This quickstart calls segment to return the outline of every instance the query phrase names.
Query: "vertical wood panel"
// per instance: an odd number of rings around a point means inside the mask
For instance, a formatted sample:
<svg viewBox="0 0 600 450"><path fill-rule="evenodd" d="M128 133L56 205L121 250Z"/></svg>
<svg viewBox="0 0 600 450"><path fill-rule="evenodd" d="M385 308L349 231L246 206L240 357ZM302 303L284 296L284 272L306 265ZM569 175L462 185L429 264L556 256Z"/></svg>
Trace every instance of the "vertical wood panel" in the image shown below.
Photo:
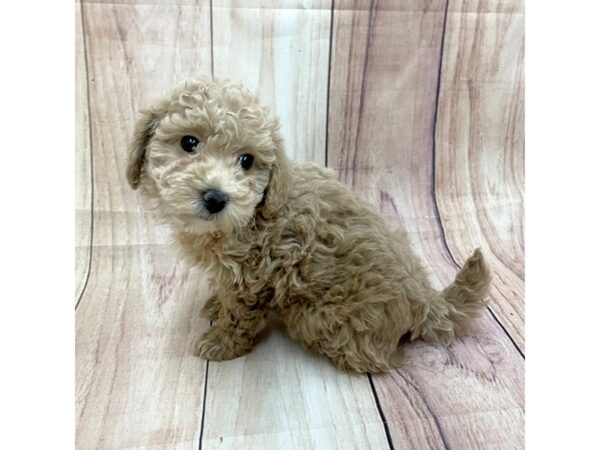
<svg viewBox="0 0 600 450"><path fill-rule="evenodd" d="M75 114L76 118L75 127L75 204L76 212L75 217L76 221L75 232L75 300L80 298L87 277L89 268L90 246L92 237L91 208L92 197L91 192L91 175L88 107L87 100L87 76L85 64L85 57L80 5L77 4L75 10Z"/></svg>
<svg viewBox="0 0 600 450"><path fill-rule="evenodd" d="M524 143L523 90L524 20L522 1L450 1L440 87L440 97L436 136L436 195L448 245L453 255L461 261L480 245L491 264L494 277L491 306L499 319L523 351L524 347L524 252L523 229Z"/></svg>
<svg viewBox="0 0 600 450"><path fill-rule="evenodd" d="M426 265L432 270L434 283L440 288L452 281L456 270L446 251L436 213L433 192L433 141L437 86L444 18L445 2L336 1L330 97L328 159L331 166L337 169L341 180L352 185L359 193L378 205L392 224L402 224L408 229L416 251L424 257ZM523 444L523 361L497 323L485 312L474 332L446 346L425 344L421 342L406 345L406 361L401 369L386 375L372 376L396 448L520 448Z"/></svg>
<svg viewBox="0 0 600 450"><path fill-rule="evenodd" d="M306 351L277 330L247 356L223 363L210 363L202 448L255 448L268 449L291 448L369 448L378 449L387 447L384 430L366 377L339 373L329 362ZM215 1L213 14L215 75L241 80L249 88L258 90L264 103L272 106L281 119L288 152L292 158L313 160L321 163L325 162L325 142L328 58L331 15L331 1L300 2L248 1Z"/></svg>
<svg viewBox="0 0 600 450"><path fill-rule="evenodd" d="M428 2L426 6L421 2L365 1L346 1L336 2L331 81L329 122L328 165L338 171L340 180L354 187L373 203L378 204L386 217L394 224L402 224L407 228L417 246L435 239L438 228L430 191L432 167L431 162L432 133L436 98L436 79L439 66L439 54L444 8L444 1Z"/></svg>
<svg viewBox="0 0 600 450"><path fill-rule="evenodd" d="M276 329L248 355L231 361L210 364L209 369L206 411L202 448L209 449L215 448L234 449L244 448L269 449L378 449L387 448L386 438L366 376L355 374L345 374L334 368L329 361L306 350L286 336L284 330Z"/></svg>
<svg viewBox="0 0 600 450"><path fill-rule="evenodd" d="M87 42L94 172L94 240L92 269L87 288L76 312L76 440L78 448L193 448L197 445L202 407L205 363L192 356L191 343L207 324L198 318L197 309L205 293L203 276L179 262L164 230L144 207L139 195L129 188L124 175L126 152L137 110L183 77L210 72L210 36L198 31L210 28L210 12L206 3L192 7L85 3L84 8L84 27Z"/></svg>
<svg viewBox="0 0 600 450"><path fill-rule="evenodd" d="M223 0L213 0L214 64L214 76L241 82L250 89L260 94L261 101L272 109L280 118L288 155L294 159L315 161L324 164L325 159L326 110L331 0L306 1L292 0L285 1Z"/></svg>

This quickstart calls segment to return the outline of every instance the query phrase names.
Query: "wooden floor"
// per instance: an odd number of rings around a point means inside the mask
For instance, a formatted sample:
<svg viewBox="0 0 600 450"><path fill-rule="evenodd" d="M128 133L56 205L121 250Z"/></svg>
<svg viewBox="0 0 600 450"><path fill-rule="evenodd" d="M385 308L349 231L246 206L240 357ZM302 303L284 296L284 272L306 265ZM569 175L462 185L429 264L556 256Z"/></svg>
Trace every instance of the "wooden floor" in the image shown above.
<svg viewBox="0 0 600 450"><path fill-rule="evenodd" d="M76 430L77 448L236 449L515 449L524 447L524 256L523 227L524 143L523 102L524 6L519 0L344 1L206 0L94 0L76 4L77 107ZM439 288L451 282L457 269L473 249L481 245L494 270L494 285L490 303L473 333L447 345L408 344L405 367L385 375L348 375L335 370L328 362L302 349L277 328L248 356L224 363L210 363L192 356L191 343L209 324L196 313L209 294L201 269L187 267L177 260L167 232L128 186L124 176L127 145L137 110L176 82L200 74L231 78L257 90L281 117L289 155L325 164L337 170L339 178L378 206L391 224L406 227Z"/></svg>

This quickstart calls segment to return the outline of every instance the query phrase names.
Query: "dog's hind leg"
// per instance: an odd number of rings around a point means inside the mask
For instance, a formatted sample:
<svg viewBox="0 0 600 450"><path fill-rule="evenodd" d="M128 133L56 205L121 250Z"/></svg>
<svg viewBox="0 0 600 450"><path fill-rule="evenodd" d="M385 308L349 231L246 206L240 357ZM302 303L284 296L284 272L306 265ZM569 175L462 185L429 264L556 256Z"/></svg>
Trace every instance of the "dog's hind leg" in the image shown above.
<svg viewBox="0 0 600 450"><path fill-rule="evenodd" d="M392 349L385 345L373 345L370 334L359 334L354 336L347 347L337 349L335 356L330 356L330 359L337 368L348 371L373 373L384 372L400 366L403 359L403 350L397 347Z"/></svg>
<svg viewBox="0 0 600 450"><path fill-rule="evenodd" d="M364 372L382 372L399 366L402 358L398 346L401 330L397 323L391 319L391 315L383 302L377 304L371 303L362 306L356 305L331 304L298 308L286 317L289 333L293 338L305 343L309 349L328 357L336 367L347 371Z"/></svg>

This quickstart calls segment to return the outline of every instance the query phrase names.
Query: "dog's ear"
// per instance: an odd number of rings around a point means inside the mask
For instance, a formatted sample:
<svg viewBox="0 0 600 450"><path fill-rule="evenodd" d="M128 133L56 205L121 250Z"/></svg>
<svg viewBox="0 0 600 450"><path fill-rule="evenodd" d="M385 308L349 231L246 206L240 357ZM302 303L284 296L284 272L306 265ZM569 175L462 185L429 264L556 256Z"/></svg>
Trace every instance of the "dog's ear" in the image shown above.
<svg viewBox="0 0 600 450"><path fill-rule="evenodd" d="M276 147L274 152L276 159L271 168L270 179L265 194L264 204L261 208L262 217L268 218L272 217L274 213L284 206L288 199L289 179L290 175L289 170L289 162L284 150L283 141L277 132L275 134L274 139Z"/></svg>
<svg viewBox="0 0 600 450"><path fill-rule="evenodd" d="M134 128L133 137L129 149L127 169L126 173L128 182L133 189L138 189L143 169L145 153L150 140L154 133L158 122L164 117L165 109L161 107L154 107L141 111L141 116L136 123Z"/></svg>

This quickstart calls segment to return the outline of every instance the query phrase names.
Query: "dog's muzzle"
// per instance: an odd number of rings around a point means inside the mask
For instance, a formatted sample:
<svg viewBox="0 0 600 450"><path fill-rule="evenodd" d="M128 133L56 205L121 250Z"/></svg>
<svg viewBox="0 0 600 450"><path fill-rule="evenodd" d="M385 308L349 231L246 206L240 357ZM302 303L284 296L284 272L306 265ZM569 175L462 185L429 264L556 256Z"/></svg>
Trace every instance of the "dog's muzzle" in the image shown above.
<svg viewBox="0 0 600 450"><path fill-rule="evenodd" d="M207 211L212 214L218 213L224 209L228 201L228 195L216 189L208 189L200 193L201 199Z"/></svg>

